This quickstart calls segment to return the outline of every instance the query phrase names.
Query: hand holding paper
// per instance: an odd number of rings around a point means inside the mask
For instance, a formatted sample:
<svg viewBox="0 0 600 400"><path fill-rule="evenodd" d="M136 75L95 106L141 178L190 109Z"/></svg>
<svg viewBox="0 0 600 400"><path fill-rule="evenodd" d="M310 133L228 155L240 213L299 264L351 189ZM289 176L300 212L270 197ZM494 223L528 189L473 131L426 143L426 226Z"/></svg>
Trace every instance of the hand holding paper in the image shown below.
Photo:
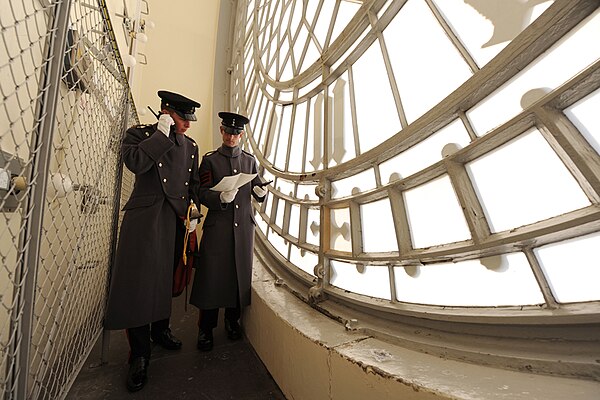
<svg viewBox="0 0 600 400"><path fill-rule="evenodd" d="M211 188L211 190L224 192L225 191L231 191L239 188L252 180L257 175L256 173L252 174L241 173L236 175L223 177L219 183Z"/></svg>
<svg viewBox="0 0 600 400"><path fill-rule="evenodd" d="M237 187L236 189L227 191L224 191L220 193L220 199L222 203L230 203L234 200L236 195L238 191Z"/></svg>

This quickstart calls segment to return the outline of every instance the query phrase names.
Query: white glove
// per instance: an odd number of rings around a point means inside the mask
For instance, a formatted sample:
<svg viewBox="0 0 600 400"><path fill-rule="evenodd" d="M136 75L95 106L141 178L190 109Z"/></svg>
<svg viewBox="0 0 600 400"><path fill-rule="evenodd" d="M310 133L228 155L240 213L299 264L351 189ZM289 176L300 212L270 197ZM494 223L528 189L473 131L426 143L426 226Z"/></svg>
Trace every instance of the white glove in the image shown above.
<svg viewBox="0 0 600 400"><path fill-rule="evenodd" d="M195 219L191 219L190 222L189 228L188 230L190 233L195 231L198 223L198 219L194 218Z"/></svg>
<svg viewBox="0 0 600 400"><path fill-rule="evenodd" d="M235 190L228 191L224 191L220 193L220 199L222 203L231 203L234 199L238 191L238 189L233 189Z"/></svg>
<svg viewBox="0 0 600 400"><path fill-rule="evenodd" d="M262 187L258 186L254 186L253 188L253 192L259 197L263 197L267 194L267 190Z"/></svg>
<svg viewBox="0 0 600 400"><path fill-rule="evenodd" d="M168 114L162 114L159 118L157 129L162 132L165 136L169 137L170 129L171 126L174 125L174 121L172 117Z"/></svg>

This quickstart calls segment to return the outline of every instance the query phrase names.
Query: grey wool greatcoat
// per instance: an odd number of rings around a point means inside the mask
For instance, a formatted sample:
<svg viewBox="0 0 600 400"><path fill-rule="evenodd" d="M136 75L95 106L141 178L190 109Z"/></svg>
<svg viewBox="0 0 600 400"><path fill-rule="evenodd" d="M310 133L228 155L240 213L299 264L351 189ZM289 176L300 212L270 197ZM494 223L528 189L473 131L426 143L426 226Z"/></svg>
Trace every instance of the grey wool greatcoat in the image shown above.
<svg viewBox="0 0 600 400"><path fill-rule="evenodd" d="M171 311L173 268L178 255L177 250L181 251L184 242L175 244L175 229L184 229L183 217L191 200L198 204L196 192L199 185L198 172L198 149L195 142L187 136L172 133L169 139L153 125L139 125L128 129L122 144L123 161L126 167L135 174L134 187L129 199L123 208L124 214L121 226L115 261L112 269L111 282L105 319L105 329L123 329L141 326L170 317Z"/></svg>
<svg viewBox="0 0 600 400"><path fill-rule="evenodd" d="M190 299L190 303L201 309L210 309L226 307L236 307L239 292L240 307L250 305L250 297L255 223L251 202L251 195L258 201L263 201L266 196L260 198L253 193L252 188L261 182L260 178L256 177L250 182L240 188L233 202L226 204L221 204L219 191L211 191L210 188L220 182L222 178L240 173L257 173L257 166L254 156L242 150L237 146L232 148L222 145L218 150L204 154L199 171L201 184L198 192L200 202L209 209L203 224L203 230Z"/></svg>

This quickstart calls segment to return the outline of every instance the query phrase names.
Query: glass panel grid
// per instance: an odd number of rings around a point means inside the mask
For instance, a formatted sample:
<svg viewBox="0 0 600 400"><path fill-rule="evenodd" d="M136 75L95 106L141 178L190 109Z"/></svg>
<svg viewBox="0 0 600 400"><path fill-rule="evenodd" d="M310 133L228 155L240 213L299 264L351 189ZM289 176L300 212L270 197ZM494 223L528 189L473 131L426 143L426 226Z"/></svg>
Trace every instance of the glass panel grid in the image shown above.
<svg viewBox="0 0 600 400"><path fill-rule="evenodd" d="M493 232L504 231L548 218L588 206L590 202L564 165L537 130L532 130L488 154L468 164L467 169L472 177Z"/></svg>
<svg viewBox="0 0 600 400"><path fill-rule="evenodd" d="M248 13L257 13L259 37L244 37L242 46L252 55L256 39L260 54L255 63L263 63L272 84L261 85L248 113L253 115L259 145L251 149L277 164L270 174L298 184L287 222L278 211L277 225L288 225L290 235L305 236L307 245L320 246L320 234L328 231L331 254L356 259L335 262L368 269L382 264L382 260L417 262L420 257L436 263L501 248L501 240L517 247L536 242L536 230L522 238L512 237L514 228L532 224L537 230L544 221L594 213L590 206L596 204L593 182L595 167L586 170L581 158L568 160L571 149L557 149L565 143L549 143L543 138L557 128L568 140L570 133L564 124L534 128L528 122L545 120L536 116L545 107L566 115L595 148L595 94L575 105L578 93L569 89L571 78L594 63L599 55L595 40L599 10L594 11L575 28L553 44L545 42L542 34L532 46L514 49L522 53L509 56L503 50L514 40L519 40L537 18L555 22L570 15L550 1L505 10L518 24L504 26L480 5L456 0L379 2L371 9L353 4L341 19L344 3L308 0L302 4L262 1L260 9L248 8ZM400 295L412 291L401 285L422 283L396 280L399 301L441 305L487 306L543 304L544 299L525 256L521 252L497 257L460 262L460 272L447 262L444 269L486 287L497 279L500 286L521 285L522 293L511 297L494 290L468 289L462 297L445 294L437 299L435 291L418 289L424 298ZM551 226L551 234L541 239L555 241L574 233L568 224ZM534 52L537 45L550 49L528 65L507 65ZM343 29L344 20L348 27L364 20L370 23L354 26L345 42L334 40ZM303 264L303 250L292 245L289 258ZM565 24L541 25L535 28L552 35ZM343 287L360 286L362 275L351 274ZM391 286L387 272L378 284L383 292ZM423 41L401 42L398 36L419 35ZM321 226L321 212L330 213L326 226ZM371 295L378 291L355 288L351 291ZM487 80L482 82L480 68L487 64ZM577 48L573 64L553 60L568 59ZM297 94L278 100L278 92ZM277 143L290 144L288 155ZM258 70L261 66L247 63L247 68ZM332 192L314 190L330 186ZM429 272L438 264L422 267ZM504 136L518 137L508 143ZM422 55L423 46L432 50ZM311 201L307 209L299 204Z"/></svg>

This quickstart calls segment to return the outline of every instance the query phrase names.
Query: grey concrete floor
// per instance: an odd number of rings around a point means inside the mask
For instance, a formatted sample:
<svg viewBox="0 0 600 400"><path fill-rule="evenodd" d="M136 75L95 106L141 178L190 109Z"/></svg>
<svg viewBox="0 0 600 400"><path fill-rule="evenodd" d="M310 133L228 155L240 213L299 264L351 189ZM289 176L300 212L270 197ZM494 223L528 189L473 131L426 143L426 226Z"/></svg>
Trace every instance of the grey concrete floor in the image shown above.
<svg viewBox="0 0 600 400"><path fill-rule="evenodd" d="M124 331L110 331L109 349L103 365L101 361L102 338L96 344L67 395L66 400L150 399L251 400L286 400L284 396L262 363L245 337L237 342L228 340L223 328L223 309L219 316L219 326L214 330L215 346L211 352L200 352L196 347L198 310L189 304L185 310L185 296L174 299L171 321L171 328L175 336L183 341L183 349L176 351L169 351L154 345L148 373L148 383L140 392L129 393L124 385L128 369L127 358L129 349Z"/></svg>

